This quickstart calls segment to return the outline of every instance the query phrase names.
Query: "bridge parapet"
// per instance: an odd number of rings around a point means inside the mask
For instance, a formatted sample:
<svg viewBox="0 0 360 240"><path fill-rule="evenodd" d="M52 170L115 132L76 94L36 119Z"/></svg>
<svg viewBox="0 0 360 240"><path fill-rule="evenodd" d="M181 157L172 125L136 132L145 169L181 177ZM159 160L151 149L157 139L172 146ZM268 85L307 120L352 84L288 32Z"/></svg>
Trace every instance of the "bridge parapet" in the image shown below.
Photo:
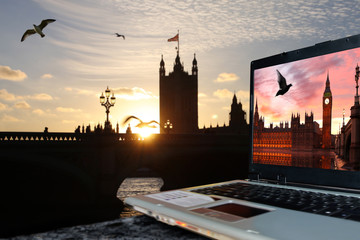
<svg viewBox="0 0 360 240"><path fill-rule="evenodd" d="M79 142L83 141L92 140L104 135L105 134L89 133L72 133L54 132L50 133L36 132L0 132L0 142L6 143L15 142L47 142ZM134 134L130 137L126 134L110 133L105 136L109 136L116 141L135 140L143 140L136 134Z"/></svg>

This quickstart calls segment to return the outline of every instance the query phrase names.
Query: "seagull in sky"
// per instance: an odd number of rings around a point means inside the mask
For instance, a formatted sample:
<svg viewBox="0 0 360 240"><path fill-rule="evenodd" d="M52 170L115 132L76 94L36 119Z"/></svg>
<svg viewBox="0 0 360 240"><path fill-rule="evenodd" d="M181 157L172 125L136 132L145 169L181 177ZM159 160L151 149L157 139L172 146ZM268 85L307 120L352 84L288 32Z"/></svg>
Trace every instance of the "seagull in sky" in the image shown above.
<svg viewBox="0 0 360 240"><path fill-rule="evenodd" d="M289 88L293 85L291 84L287 85L286 80L277 69L276 72L277 70L278 80L279 88L280 88L276 94L276 96L275 97L279 95L284 95L287 91L288 93Z"/></svg>
<svg viewBox="0 0 360 240"><path fill-rule="evenodd" d="M157 121L153 120L149 122L143 122L142 120L135 116L130 116L126 118L123 123L124 125L129 121L132 119L135 119L139 121L141 123L139 123L134 127L142 128L147 127L152 128L156 128L156 126L150 124L154 123L160 125Z"/></svg>
<svg viewBox="0 0 360 240"><path fill-rule="evenodd" d="M116 33L114 34L118 37L122 37L125 41L125 36L118 33Z"/></svg>
<svg viewBox="0 0 360 240"><path fill-rule="evenodd" d="M44 19L46 20L42 20L41 24L37 26L38 25L33 24L34 27L35 28L26 30L26 31L23 35L21 39L21 42L23 42L27 37L36 33L37 33L43 38L45 35L42 31L48 24L53 22L57 20L53 19Z"/></svg>

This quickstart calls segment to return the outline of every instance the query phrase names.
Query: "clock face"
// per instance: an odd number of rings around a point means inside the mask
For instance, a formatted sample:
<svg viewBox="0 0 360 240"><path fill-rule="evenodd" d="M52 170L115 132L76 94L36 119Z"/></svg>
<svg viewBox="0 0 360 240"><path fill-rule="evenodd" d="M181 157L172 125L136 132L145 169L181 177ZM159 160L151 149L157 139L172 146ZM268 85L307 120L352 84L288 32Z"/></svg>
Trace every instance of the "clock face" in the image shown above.
<svg viewBox="0 0 360 240"><path fill-rule="evenodd" d="M329 104L330 101L329 98L326 98L324 101L325 104Z"/></svg>

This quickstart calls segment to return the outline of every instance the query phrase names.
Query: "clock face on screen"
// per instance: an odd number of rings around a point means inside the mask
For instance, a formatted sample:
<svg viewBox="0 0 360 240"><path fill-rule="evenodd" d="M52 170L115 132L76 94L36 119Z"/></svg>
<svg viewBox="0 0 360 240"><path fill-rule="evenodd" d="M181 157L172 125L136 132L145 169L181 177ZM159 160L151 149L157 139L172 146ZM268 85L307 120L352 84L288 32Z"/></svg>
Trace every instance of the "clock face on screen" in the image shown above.
<svg viewBox="0 0 360 240"><path fill-rule="evenodd" d="M325 104L329 104L330 101L329 98L326 98L324 101Z"/></svg>

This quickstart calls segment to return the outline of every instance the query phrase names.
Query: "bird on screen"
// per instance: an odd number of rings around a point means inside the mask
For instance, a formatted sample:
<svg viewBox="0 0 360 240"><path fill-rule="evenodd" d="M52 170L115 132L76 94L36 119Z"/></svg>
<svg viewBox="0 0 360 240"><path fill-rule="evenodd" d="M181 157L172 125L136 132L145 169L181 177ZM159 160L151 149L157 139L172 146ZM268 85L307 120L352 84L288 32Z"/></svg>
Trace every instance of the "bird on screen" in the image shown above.
<svg viewBox="0 0 360 240"><path fill-rule="evenodd" d="M130 116L126 118L123 123L124 125L129 121L132 119L135 119L139 121L141 123L139 123L134 127L142 128L147 127L152 128L156 128L156 126L150 124L156 123L154 124L160 125L157 121L153 120L148 122L143 122L142 120L135 116Z"/></svg>
<svg viewBox="0 0 360 240"><path fill-rule="evenodd" d="M278 70L275 71L277 71L278 79L279 88L280 88L276 94L276 96L275 97L279 95L284 95L287 91L288 93L288 91L292 85L292 84L287 85L286 80Z"/></svg>
<svg viewBox="0 0 360 240"><path fill-rule="evenodd" d="M46 20L42 20L42 22L38 25L33 24L33 28L31 29L26 30L26 31L23 35L21 39L21 43L22 42L29 36L37 33L43 38L45 35L42 31L48 24L53 22L57 20L54 19L44 19Z"/></svg>
<svg viewBox="0 0 360 240"><path fill-rule="evenodd" d="M117 33L114 34L118 37L122 37L125 41L125 36L121 34Z"/></svg>

